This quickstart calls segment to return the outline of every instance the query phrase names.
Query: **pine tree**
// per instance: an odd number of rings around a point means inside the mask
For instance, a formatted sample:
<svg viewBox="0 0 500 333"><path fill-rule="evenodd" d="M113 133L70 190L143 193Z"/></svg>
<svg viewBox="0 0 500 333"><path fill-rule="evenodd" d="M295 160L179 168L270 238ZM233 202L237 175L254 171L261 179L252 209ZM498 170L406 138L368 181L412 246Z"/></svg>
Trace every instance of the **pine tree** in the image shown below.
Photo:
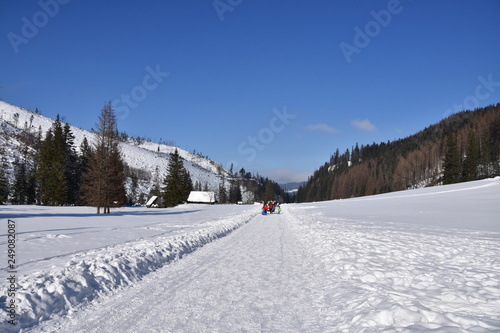
<svg viewBox="0 0 500 333"><path fill-rule="evenodd" d="M65 166L65 161L62 128L58 119L54 124L53 128L49 129L44 140L42 141L38 157L37 175L39 196L41 203L45 205L63 205L66 201L66 179L64 174Z"/></svg>
<svg viewBox="0 0 500 333"><path fill-rule="evenodd" d="M238 181L232 181L231 184L229 196L229 202L232 203L237 203L242 200L242 195L240 186Z"/></svg>
<svg viewBox="0 0 500 333"><path fill-rule="evenodd" d="M7 158L5 149L2 146L0 149L0 204L2 204L8 201L9 196L10 192L10 187L7 170L9 164Z"/></svg>
<svg viewBox="0 0 500 333"><path fill-rule="evenodd" d="M93 152L91 146L90 146L86 137L85 136L80 146L80 153L79 157L80 171L82 174L86 172L89 164L89 159Z"/></svg>
<svg viewBox="0 0 500 333"><path fill-rule="evenodd" d="M462 179L463 181L467 181L476 180L478 171L479 155L479 147L478 142L475 131L473 129L469 134L467 147L466 152L466 156L464 160L464 163Z"/></svg>
<svg viewBox="0 0 500 333"><path fill-rule="evenodd" d="M87 173L91 157L93 153L92 147L90 146L86 137L85 136L80 146L80 152L78 156L79 176L79 182L77 200L77 204L82 205L86 204L84 196L82 192L83 177Z"/></svg>
<svg viewBox="0 0 500 333"><path fill-rule="evenodd" d="M36 169L32 168L27 174L27 178L26 199L26 204L31 205L36 204L37 200L37 186Z"/></svg>
<svg viewBox="0 0 500 333"><path fill-rule="evenodd" d="M0 205L6 202L8 198L9 192L9 185L6 173L5 172L3 165L1 169L0 167Z"/></svg>
<svg viewBox="0 0 500 333"><path fill-rule="evenodd" d="M446 149L443 168L444 166L443 184L451 184L459 182L461 178L461 166L460 155L458 149L455 135L452 134L447 137Z"/></svg>
<svg viewBox="0 0 500 333"><path fill-rule="evenodd" d="M225 179L223 176L219 185L219 200L218 200L220 204L224 204L227 203L228 199L227 193L225 185Z"/></svg>
<svg viewBox="0 0 500 333"><path fill-rule="evenodd" d="M163 202L166 207L172 207L187 199L192 188L192 184L189 172L185 169L181 158L176 148L174 153L170 155L169 163L167 169L167 173L164 179L164 184L165 188L163 194Z"/></svg>
<svg viewBox="0 0 500 333"><path fill-rule="evenodd" d="M272 181L268 180L266 186L264 194L264 201L266 202L275 200L275 196L274 187Z"/></svg>
<svg viewBox="0 0 500 333"><path fill-rule="evenodd" d="M181 174L182 182L182 187L183 191L182 196L182 201L186 201L188 198L190 193L193 189L193 185L190 173L183 167Z"/></svg>
<svg viewBox="0 0 500 333"><path fill-rule="evenodd" d="M14 183L12 187L12 200L11 200L13 204L25 204L27 196L27 174L26 165L25 161L16 160L14 163Z"/></svg>
<svg viewBox="0 0 500 333"><path fill-rule="evenodd" d="M98 215L100 212L100 208L104 207L104 213L110 213L110 208L124 205L126 201L124 165L118 145L118 133L115 112L110 102L107 102L102 108L96 132L96 143L88 162L87 170L83 176L82 192L85 203L94 206L96 206Z"/></svg>
<svg viewBox="0 0 500 333"><path fill-rule="evenodd" d="M63 139L62 141L64 149L65 161L65 165L64 172L66 180L66 204L73 205L77 203L81 178L81 166L78 155L75 149L74 144L74 136L71 130L70 125L66 123L63 129Z"/></svg>

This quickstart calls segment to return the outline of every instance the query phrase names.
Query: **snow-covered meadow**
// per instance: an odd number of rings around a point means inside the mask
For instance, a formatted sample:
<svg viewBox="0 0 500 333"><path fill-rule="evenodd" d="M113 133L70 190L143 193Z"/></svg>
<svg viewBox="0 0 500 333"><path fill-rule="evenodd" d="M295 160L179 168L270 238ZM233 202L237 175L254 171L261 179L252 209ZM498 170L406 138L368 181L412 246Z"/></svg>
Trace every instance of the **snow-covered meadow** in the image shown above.
<svg viewBox="0 0 500 333"><path fill-rule="evenodd" d="M293 230L308 247L309 255L319 260L327 281L323 296L332 307L329 311L336 314L339 318L334 331L353 332L367 331L412 332L432 331L447 332L481 332L500 331L500 177L496 179L392 193L364 198L291 206Z"/></svg>
<svg viewBox="0 0 500 333"><path fill-rule="evenodd" d="M0 218L5 230L0 232L2 267L0 279L5 282L7 277L7 218L16 221L16 246L18 287L16 291L17 319L21 325L13 327L6 322L7 314L2 312L2 331L59 332L357 332L487 332L500 331L500 178L353 199L283 206L283 214L261 216L259 206L184 205L171 209L126 208L114 210L110 216L96 215L91 207L62 207L0 206ZM0 296L6 301L7 288L3 284Z"/></svg>

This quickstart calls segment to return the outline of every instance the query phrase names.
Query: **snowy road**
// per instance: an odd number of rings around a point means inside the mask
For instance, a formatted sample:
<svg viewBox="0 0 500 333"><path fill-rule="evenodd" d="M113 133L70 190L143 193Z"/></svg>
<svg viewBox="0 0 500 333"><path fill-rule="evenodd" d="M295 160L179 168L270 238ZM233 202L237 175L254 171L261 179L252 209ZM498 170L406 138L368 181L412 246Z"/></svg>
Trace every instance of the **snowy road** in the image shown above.
<svg viewBox="0 0 500 333"><path fill-rule="evenodd" d="M64 318L43 323L34 332L268 332L419 332L429 330L441 332L488 332L500 330L500 235L496 233L392 223L376 223L335 218L312 205L288 206L283 215L257 216L229 235L209 244L192 254L147 276L133 287L122 290Z"/></svg>
<svg viewBox="0 0 500 333"><path fill-rule="evenodd" d="M289 228L285 215L258 216L230 235L207 246L186 258L149 276L139 284L83 311L57 323L57 331L62 332L244 332L325 332L334 324L324 315L327 306L322 297L322 280L316 277L318 268ZM55 328L53 322L46 325L49 331Z"/></svg>
<svg viewBox="0 0 500 333"><path fill-rule="evenodd" d="M94 246L90 243L82 243L83 250L74 255L63 237L53 238L59 245L57 266L42 266L55 261L44 260L44 253L33 257L41 259L27 263L24 270L29 273L19 279L18 301L23 332L395 332L500 332L500 186L500 178L487 180L355 199L283 206L283 215L260 216L258 206L241 207L235 206L186 206L142 216L140 210L125 209L116 221L95 217L63 216L71 227L97 226L111 243L103 247L102 239ZM22 233L27 240L19 246L25 252L29 245L39 246L41 238L30 237L32 233L43 235L36 227L45 214L37 217L15 217L29 229ZM44 232L66 234L72 230L52 229ZM113 227L121 221L127 223L126 229ZM137 233L135 241L129 229Z"/></svg>

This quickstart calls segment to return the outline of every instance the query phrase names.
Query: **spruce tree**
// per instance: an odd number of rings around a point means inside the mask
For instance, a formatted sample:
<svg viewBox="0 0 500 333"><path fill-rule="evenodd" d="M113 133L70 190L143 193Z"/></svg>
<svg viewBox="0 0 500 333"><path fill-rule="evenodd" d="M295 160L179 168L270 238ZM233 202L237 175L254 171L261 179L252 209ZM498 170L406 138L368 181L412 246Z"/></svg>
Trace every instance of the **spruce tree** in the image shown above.
<svg viewBox="0 0 500 333"><path fill-rule="evenodd" d="M478 142L475 131L473 129L469 134L468 138L468 142L466 152L466 156L464 160L463 174L462 179L464 181L469 181L477 179L478 168L479 158L479 147Z"/></svg>
<svg viewBox="0 0 500 333"><path fill-rule="evenodd" d="M80 153L79 157L80 171L82 174L85 173L88 167L89 163L90 156L92 155L92 147L90 146L86 137L85 136L80 146Z"/></svg>
<svg viewBox="0 0 500 333"><path fill-rule="evenodd" d="M266 186L264 194L264 201L266 202L275 200L275 196L274 187L272 181L268 180L266 184Z"/></svg>
<svg viewBox="0 0 500 333"><path fill-rule="evenodd" d="M64 146L65 164L64 172L66 180L66 204L73 205L77 203L81 178L81 167L78 155L75 149L74 144L74 136L71 130L70 125L66 123L63 129L63 139L62 141Z"/></svg>
<svg viewBox="0 0 500 333"><path fill-rule="evenodd" d="M223 176L219 185L219 200L218 200L220 204L224 204L227 203L228 198L225 185L225 180Z"/></svg>
<svg viewBox="0 0 500 333"><path fill-rule="evenodd" d="M86 137L85 136L80 146L80 152L78 156L78 160L79 182L78 186L77 205L85 205L85 199L82 191L83 177L87 172L90 161L91 156L93 153L92 147L90 146Z"/></svg>
<svg viewBox="0 0 500 333"><path fill-rule="evenodd" d="M444 167L443 184L451 184L459 182L461 178L461 164L460 155L458 149L455 135L450 134L447 139L446 145L446 149L443 167Z"/></svg>
<svg viewBox="0 0 500 333"><path fill-rule="evenodd" d="M166 207L172 207L187 199L192 188L192 184L189 173L187 171L184 167L182 160L176 148L174 153L170 155L169 163L167 169L167 173L164 179L164 183L163 202Z"/></svg>
<svg viewBox="0 0 500 333"><path fill-rule="evenodd" d="M63 140L62 133L62 128L57 120L54 124L53 128L49 129L44 140L42 141L38 158L37 175L39 196L41 203L45 205L63 205L66 201L66 180L64 172L65 168L65 161Z"/></svg>
<svg viewBox="0 0 500 333"><path fill-rule="evenodd" d="M9 185L8 181L7 176L3 167L1 168L0 169L0 205L4 203L8 200L9 190Z"/></svg>
<svg viewBox="0 0 500 333"><path fill-rule="evenodd" d="M240 186L238 181L232 181L231 184L229 196L229 202L232 203L237 203L240 201L242 201L242 195Z"/></svg>
<svg viewBox="0 0 500 333"><path fill-rule="evenodd" d="M190 192L194 189L190 173L183 167L182 172L181 170L182 183L182 187L183 191L182 196L182 201L186 201L188 199Z"/></svg>
<svg viewBox="0 0 500 333"><path fill-rule="evenodd" d="M27 179L26 200L26 204L31 205L36 204L37 202L37 186L36 169L32 168L27 174Z"/></svg>
<svg viewBox="0 0 500 333"><path fill-rule="evenodd" d="M7 170L9 164L7 158L6 152L3 146L0 150L1 161L0 164L0 204L2 204L9 200L8 199L10 191L10 187Z"/></svg>
<svg viewBox="0 0 500 333"><path fill-rule="evenodd" d="M27 196L27 174L26 165L25 161L16 160L14 163L14 182L12 188L12 200L11 200L13 204L25 204Z"/></svg>

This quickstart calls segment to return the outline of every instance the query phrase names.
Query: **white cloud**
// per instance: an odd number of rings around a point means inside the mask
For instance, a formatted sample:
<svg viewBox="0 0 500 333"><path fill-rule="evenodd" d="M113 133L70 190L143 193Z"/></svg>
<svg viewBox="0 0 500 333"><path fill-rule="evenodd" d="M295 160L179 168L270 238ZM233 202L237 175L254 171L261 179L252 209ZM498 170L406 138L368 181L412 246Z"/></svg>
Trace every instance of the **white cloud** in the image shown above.
<svg viewBox="0 0 500 333"><path fill-rule="evenodd" d="M335 134L340 132L336 129L326 124L322 123L320 124L313 124L306 126L306 129L312 131L320 131Z"/></svg>
<svg viewBox="0 0 500 333"><path fill-rule="evenodd" d="M360 130L365 131L372 131L376 130L376 126L371 123L368 119L362 120L356 119L351 122L351 125L355 127Z"/></svg>

